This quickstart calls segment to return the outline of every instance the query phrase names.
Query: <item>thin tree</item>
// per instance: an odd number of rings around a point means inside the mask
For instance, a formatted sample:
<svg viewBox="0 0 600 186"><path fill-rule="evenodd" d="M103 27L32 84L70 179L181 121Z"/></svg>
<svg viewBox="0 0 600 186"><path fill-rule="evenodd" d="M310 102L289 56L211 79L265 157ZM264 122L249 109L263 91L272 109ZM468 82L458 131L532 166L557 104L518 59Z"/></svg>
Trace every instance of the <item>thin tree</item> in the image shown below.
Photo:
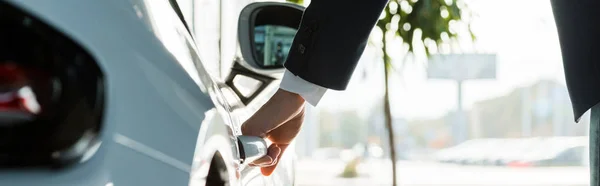
<svg viewBox="0 0 600 186"><path fill-rule="evenodd" d="M450 29L451 25L461 20L461 10L464 5L458 0L390 0L381 17L376 26L380 29L383 34L381 47L383 55L385 88L384 93L384 111L385 123L388 134L392 164L392 185L397 186L397 165L395 161L397 152L395 144L395 139L393 127L393 119L391 111L390 98L390 74L393 69L392 58L389 52L405 52L403 51L389 51L389 44L399 37L407 49L406 54L415 54L416 50L424 51L427 56L435 49L443 43L449 40L456 38L457 34L455 31ZM423 45L427 41L436 43L432 45Z"/></svg>

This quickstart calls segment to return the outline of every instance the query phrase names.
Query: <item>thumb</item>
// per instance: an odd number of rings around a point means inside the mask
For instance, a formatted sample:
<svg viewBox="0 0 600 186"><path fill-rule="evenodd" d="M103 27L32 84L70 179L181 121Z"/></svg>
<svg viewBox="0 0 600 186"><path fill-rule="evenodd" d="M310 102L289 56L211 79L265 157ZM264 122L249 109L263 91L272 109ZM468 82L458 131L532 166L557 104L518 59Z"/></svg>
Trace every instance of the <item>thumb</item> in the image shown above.
<svg viewBox="0 0 600 186"><path fill-rule="evenodd" d="M261 173L265 176L270 176L274 171L277 165L280 161L279 161L283 154L283 153L288 146L288 144L278 144L279 149L281 149L281 151L273 161L271 165L269 166L267 166L261 167Z"/></svg>
<svg viewBox="0 0 600 186"><path fill-rule="evenodd" d="M266 155L250 163L251 166L270 166L274 164L276 160L276 158L280 155L281 151L281 150L277 145L273 144L268 148Z"/></svg>

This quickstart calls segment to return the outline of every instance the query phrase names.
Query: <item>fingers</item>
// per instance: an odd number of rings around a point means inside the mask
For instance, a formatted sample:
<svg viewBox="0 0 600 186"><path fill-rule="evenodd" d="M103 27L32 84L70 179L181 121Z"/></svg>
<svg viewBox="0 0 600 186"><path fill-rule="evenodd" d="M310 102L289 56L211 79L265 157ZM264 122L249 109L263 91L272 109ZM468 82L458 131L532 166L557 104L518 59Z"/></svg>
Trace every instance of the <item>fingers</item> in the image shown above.
<svg viewBox="0 0 600 186"><path fill-rule="evenodd" d="M273 130L272 129L266 137L274 143L269 147L268 155L250 164L256 166L261 166L261 173L266 176L271 175L274 171L278 163L281 156L285 150L298 133L302 124L304 116L304 111L301 111L298 115L284 124L277 128Z"/></svg>
<svg viewBox="0 0 600 186"><path fill-rule="evenodd" d="M256 136L267 138L273 143L268 149L267 155L249 164L252 166L259 166L263 175L268 176L273 173L279 161L279 159L291 141L295 138L299 131L303 121L304 115L304 99L297 94L285 91L280 89L276 94L253 115L249 119L245 121L241 128L243 135Z"/></svg>
<svg viewBox="0 0 600 186"><path fill-rule="evenodd" d="M296 137L300 130L304 119L304 110L301 110L301 112L293 118L282 125L272 130L266 135L267 139L268 139L274 143L279 144L290 144L295 137Z"/></svg>
<svg viewBox="0 0 600 186"><path fill-rule="evenodd" d="M269 151L267 156L261 158L249 164L253 166L257 166L261 167L261 173L265 176L270 176L274 171L278 164L281 157L282 157L283 153L288 146L288 144L274 144L269 147Z"/></svg>
<svg viewBox="0 0 600 186"><path fill-rule="evenodd" d="M253 166L257 166L261 167L270 166L274 165L277 160L277 158L282 152L282 150L275 144L271 144L273 145L269 146L267 153L268 154L250 163L249 165Z"/></svg>
<svg viewBox="0 0 600 186"><path fill-rule="evenodd" d="M268 102L263 105L259 110L246 121L244 123L241 128L243 135L258 136L264 137L267 132L276 128L285 123L296 116L300 111L304 110L304 99L300 95L282 90L280 89L270 98Z"/></svg>
<svg viewBox="0 0 600 186"><path fill-rule="evenodd" d="M288 146L287 144L281 144L277 145L281 151L282 152L278 154L277 158L275 158L272 165L261 167L261 173L265 176L270 176L274 171L276 167L279 162L279 159L282 157L283 153Z"/></svg>

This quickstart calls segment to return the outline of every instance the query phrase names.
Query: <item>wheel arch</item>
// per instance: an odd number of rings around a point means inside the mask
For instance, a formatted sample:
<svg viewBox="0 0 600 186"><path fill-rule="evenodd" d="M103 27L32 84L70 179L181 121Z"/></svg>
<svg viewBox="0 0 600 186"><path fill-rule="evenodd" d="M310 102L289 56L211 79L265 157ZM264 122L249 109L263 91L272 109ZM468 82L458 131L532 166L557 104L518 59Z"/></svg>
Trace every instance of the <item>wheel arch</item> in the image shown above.
<svg viewBox="0 0 600 186"><path fill-rule="evenodd" d="M200 180L206 180L210 172L212 163L215 158L219 159L223 162L218 166L224 166L227 171L228 179L231 186L238 182L239 177L238 170L239 165L237 147L235 143L235 138L230 128L229 127L215 109L211 109L205 113L206 117L202 124L201 124L192 167L191 176L192 182Z"/></svg>

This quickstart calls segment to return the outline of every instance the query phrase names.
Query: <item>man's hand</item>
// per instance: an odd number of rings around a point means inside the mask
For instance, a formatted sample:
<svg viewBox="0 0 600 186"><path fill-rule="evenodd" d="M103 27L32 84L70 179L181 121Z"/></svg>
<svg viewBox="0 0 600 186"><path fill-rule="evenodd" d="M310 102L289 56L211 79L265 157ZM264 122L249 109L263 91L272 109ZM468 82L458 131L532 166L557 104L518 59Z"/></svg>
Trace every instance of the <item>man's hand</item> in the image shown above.
<svg viewBox="0 0 600 186"><path fill-rule="evenodd" d="M246 121L243 124L241 128L243 135L258 136L269 139L272 143L269 147L267 155L249 164L253 166L260 166L262 174L266 176L270 176L275 169L279 159L292 140L295 138L300 130L304 117L304 104L305 100L299 95L294 93L279 89L257 112Z"/></svg>

